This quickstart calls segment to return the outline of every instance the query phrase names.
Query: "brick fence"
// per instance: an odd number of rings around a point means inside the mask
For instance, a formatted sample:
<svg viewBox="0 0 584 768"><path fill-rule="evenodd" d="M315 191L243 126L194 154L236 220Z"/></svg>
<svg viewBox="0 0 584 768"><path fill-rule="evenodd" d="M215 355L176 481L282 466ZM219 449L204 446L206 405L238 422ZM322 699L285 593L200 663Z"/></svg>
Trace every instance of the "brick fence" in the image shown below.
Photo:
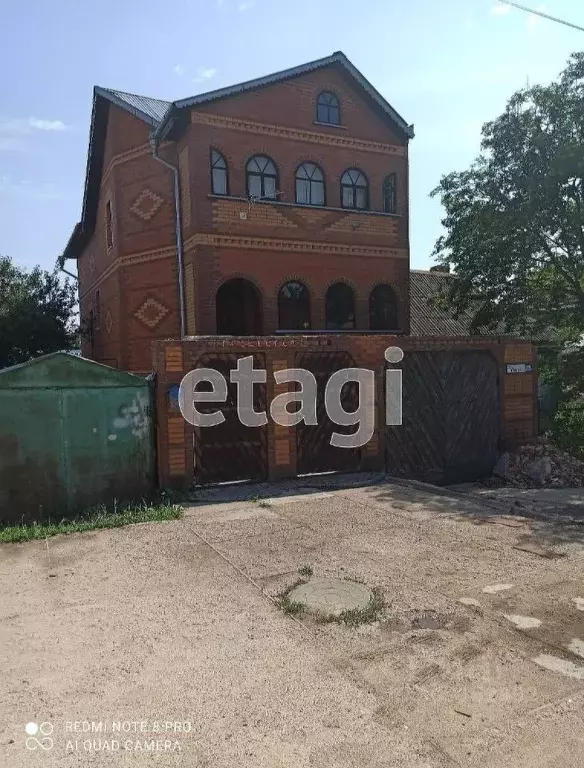
<svg viewBox="0 0 584 768"><path fill-rule="evenodd" d="M401 346L406 356L409 351L485 351L491 354L498 366L498 382L500 398L500 449L507 449L536 438L537 383L535 350L531 344L522 340L494 337L459 337L455 338L390 336L385 334L308 335L307 336L235 337L198 337L181 341L172 339L153 342L153 369L156 375L157 438L159 483L164 487L189 487L195 483L194 460L194 428L183 419L177 404L177 389L184 375L197 367L202 355L230 353L241 358L259 352L265 359L267 374L267 403L292 385L275 385L273 371L294 367L297 354L311 352L349 352L357 365L374 371L376 386L376 418L374 434L363 450L361 470L382 470L385 465L384 373L386 368L384 353L389 346ZM295 427L284 427L269 421L267 427L267 450L268 478L272 480L297 476L297 464ZM527 364L527 370L517 375L517 369Z"/></svg>

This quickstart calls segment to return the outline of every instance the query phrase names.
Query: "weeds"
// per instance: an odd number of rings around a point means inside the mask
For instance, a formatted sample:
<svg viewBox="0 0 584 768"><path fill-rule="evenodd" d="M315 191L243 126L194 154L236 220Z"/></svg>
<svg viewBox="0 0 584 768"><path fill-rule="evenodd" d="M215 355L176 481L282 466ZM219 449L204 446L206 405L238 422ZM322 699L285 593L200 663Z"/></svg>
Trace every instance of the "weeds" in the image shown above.
<svg viewBox="0 0 584 768"><path fill-rule="evenodd" d="M290 599L289 595L295 588L303 584L307 583L305 579L300 578L280 593L277 597L277 603L279 608L287 615L298 615L304 612L305 608L304 604Z"/></svg>
<svg viewBox="0 0 584 768"><path fill-rule="evenodd" d="M298 573L299 573L301 577L309 578L312 577L313 573L313 567L309 564L305 564L298 569Z"/></svg>
<svg viewBox="0 0 584 768"><path fill-rule="evenodd" d="M42 539L60 534L65 534L118 527L137 523L163 521L178 519L182 516L183 511L180 506L167 502L152 504L145 502L141 504L119 508L115 507L113 511L108 510L106 506L97 507L70 519L64 518L59 521L34 522L29 524L16 525L12 524L0 525L0 543L9 543Z"/></svg>
<svg viewBox="0 0 584 768"><path fill-rule="evenodd" d="M385 604L381 590L375 587L372 591L372 596L367 607L343 611L338 618L338 623L343 623L347 626L354 627L361 625L375 622L380 616L385 606Z"/></svg>

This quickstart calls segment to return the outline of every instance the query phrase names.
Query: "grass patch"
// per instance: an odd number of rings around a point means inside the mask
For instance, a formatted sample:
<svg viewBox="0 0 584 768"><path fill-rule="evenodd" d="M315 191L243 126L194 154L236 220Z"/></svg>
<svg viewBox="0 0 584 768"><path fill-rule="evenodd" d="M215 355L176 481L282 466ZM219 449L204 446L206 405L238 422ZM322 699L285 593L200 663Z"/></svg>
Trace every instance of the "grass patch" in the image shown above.
<svg viewBox="0 0 584 768"><path fill-rule="evenodd" d="M381 590L378 588L373 588L372 592L372 596L367 606L361 608L343 611L338 618L339 623L343 623L347 626L354 627L361 625L375 622L380 616L385 606L385 604Z"/></svg>
<svg viewBox="0 0 584 768"><path fill-rule="evenodd" d="M277 603L279 608L287 615L298 615L303 613L305 609L305 604L291 600L289 596L292 591L297 587L308 582L304 578L299 578L292 584L277 595Z"/></svg>
<svg viewBox="0 0 584 768"><path fill-rule="evenodd" d="M264 508L268 508L272 506L270 501L266 499L261 497L256 496L251 499L252 503L257 504L259 507Z"/></svg>
<svg viewBox="0 0 584 768"><path fill-rule="evenodd" d="M59 521L50 521L19 525L0 525L0 543L10 543L42 539L60 534L66 534L93 530L119 527L138 523L179 519L183 513L182 507L168 502L150 504L145 502L141 504L108 510L106 506L101 506L69 519L64 518Z"/></svg>

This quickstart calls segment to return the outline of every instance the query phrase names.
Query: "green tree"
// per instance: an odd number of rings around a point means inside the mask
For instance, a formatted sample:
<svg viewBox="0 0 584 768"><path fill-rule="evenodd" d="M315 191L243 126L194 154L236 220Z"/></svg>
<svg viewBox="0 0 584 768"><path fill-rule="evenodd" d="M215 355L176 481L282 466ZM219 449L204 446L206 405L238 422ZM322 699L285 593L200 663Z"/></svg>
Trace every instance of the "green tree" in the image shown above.
<svg viewBox="0 0 584 768"><path fill-rule="evenodd" d="M0 368L23 362L39 355L70 348L77 342L77 330L75 320L76 290L70 281L61 279L56 268L52 273L36 267L30 271L17 267L8 256L0 256Z"/></svg>
<svg viewBox="0 0 584 768"><path fill-rule="evenodd" d="M442 303L458 312L472 310L475 329L504 323L508 330L533 332L551 325L561 329L564 336L575 339L584 328L584 53L573 54L557 81L549 85L526 88L513 95L501 116L483 126L480 155L468 170L444 176L432 194L439 195L446 212L443 222L446 232L436 243L434 254L442 264L453 268L458 279L448 281Z"/></svg>

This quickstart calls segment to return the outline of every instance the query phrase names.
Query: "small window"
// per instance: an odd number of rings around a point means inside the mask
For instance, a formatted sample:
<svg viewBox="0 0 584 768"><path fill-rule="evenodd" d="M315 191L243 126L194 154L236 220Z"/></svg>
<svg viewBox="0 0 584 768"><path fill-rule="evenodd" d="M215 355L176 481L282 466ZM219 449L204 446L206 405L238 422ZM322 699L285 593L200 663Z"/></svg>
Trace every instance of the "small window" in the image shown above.
<svg viewBox="0 0 584 768"><path fill-rule="evenodd" d="M385 177L383 184L383 212L395 214L396 212L396 174L392 173Z"/></svg>
<svg viewBox="0 0 584 768"><path fill-rule="evenodd" d="M100 291L96 289L95 296L95 305L94 316L95 328L96 330L100 329L101 325L101 310Z"/></svg>
<svg viewBox="0 0 584 768"><path fill-rule="evenodd" d="M247 188L248 196L257 199L276 199L277 193L277 173L276 166L270 158L265 156L254 156L248 162L246 166Z"/></svg>
<svg viewBox="0 0 584 768"><path fill-rule="evenodd" d="M301 204L325 206L325 189L323 173L319 167L312 163L304 163L297 168L295 177L296 179L296 202Z"/></svg>
<svg viewBox="0 0 584 768"><path fill-rule="evenodd" d="M398 329L398 304L395 292L391 286L387 284L379 284L371 292L369 299L369 318L370 330L381 331L394 331Z"/></svg>
<svg viewBox="0 0 584 768"><path fill-rule="evenodd" d="M222 154L212 148L211 155L211 169L212 193L218 195L228 195L228 169L226 161Z"/></svg>
<svg viewBox="0 0 584 768"><path fill-rule="evenodd" d="M106 234L107 250L111 249L113 246L113 231L112 212L111 201L107 199L105 212L106 226Z"/></svg>
<svg viewBox="0 0 584 768"><path fill-rule="evenodd" d="M368 209L368 183L364 174L357 169L350 169L345 172L341 178L341 205L343 208L364 209Z"/></svg>
<svg viewBox="0 0 584 768"><path fill-rule="evenodd" d="M311 326L310 319L310 298L308 290L305 285L297 281L291 281L283 285L278 294L278 306L279 330L309 330Z"/></svg>
<svg viewBox="0 0 584 768"><path fill-rule="evenodd" d="M320 94L317 100L317 111L316 118L317 122L336 125L340 125L340 110L338 98L333 94L329 92L325 92Z"/></svg>
<svg viewBox="0 0 584 768"><path fill-rule="evenodd" d="M355 329L355 300L354 293L351 287L344 283L336 283L329 288L326 294L325 303L325 310L326 328L330 330Z"/></svg>

